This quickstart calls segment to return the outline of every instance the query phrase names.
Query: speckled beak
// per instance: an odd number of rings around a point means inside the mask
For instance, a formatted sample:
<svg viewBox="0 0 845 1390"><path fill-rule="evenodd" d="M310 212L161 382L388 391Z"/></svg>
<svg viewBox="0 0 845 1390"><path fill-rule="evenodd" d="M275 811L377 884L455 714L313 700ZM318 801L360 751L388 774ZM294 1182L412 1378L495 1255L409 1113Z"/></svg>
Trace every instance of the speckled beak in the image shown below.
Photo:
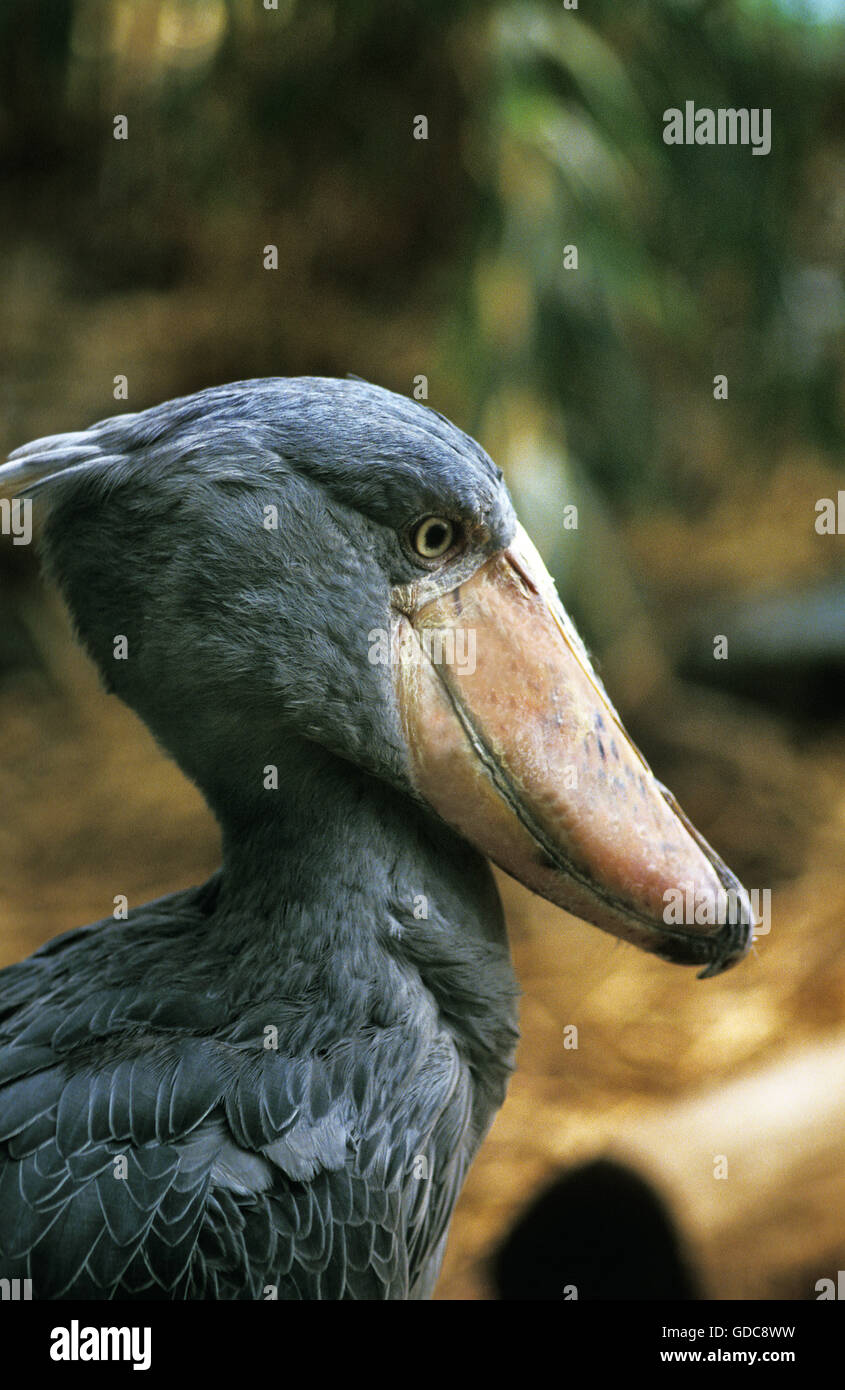
<svg viewBox="0 0 845 1390"><path fill-rule="evenodd" d="M532 542L520 526L511 546L489 559L470 579L399 619L396 636L396 681L417 789L440 816L493 861L538 894L608 932L673 962L702 966L705 977L723 971L745 955L752 938L753 913L748 895L655 777L625 731L596 674Z"/></svg>

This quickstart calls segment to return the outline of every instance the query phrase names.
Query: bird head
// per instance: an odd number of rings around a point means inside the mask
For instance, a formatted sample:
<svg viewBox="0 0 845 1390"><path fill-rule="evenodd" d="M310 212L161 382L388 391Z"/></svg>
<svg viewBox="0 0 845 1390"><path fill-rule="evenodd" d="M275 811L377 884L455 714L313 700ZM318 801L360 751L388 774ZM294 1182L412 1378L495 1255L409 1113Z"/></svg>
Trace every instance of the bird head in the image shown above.
<svg viewBox="0 0 845 1390"><path fill-rule="evenodd" d="M43 501L42 554L107 685L133 708L204 791L217 815L248 822L267 765L284 767L294 744L319 756L345 759L410 796L526 886L577 916L666 959L716 974L743 956L751 940L753 915L746 892L661 786L625 732L534 546L518 521L500 471L480 446L435 411L357 379L279 378L223 386L25 446L0 471L0 483ZM711 907L679 920L666 907L681 896Z"/></svg>

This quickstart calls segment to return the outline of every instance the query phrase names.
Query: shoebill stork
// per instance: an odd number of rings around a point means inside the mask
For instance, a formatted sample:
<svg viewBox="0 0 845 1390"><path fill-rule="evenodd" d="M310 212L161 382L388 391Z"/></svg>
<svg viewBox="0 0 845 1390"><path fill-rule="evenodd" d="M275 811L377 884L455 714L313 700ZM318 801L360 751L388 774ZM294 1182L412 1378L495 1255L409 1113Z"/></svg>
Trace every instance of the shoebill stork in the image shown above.
<svg viewBox="0 0 845 1390"><path fill-rule="evenodd" d="M661 958L715 975L745 954L753 930L750 903L739 883L688 822L627 737L538 554L517 519L500 471L480 446L435 411L357 379L259 379L212 389L19 448L0 472L0 481L40 511L43 558L107 687L134 709L204 794L222 829L222 866L208 882L64 935L0 974L0 1276L31 1278L35 1298L300 1299L427 1298L438 1275L451 1214L468 1168L505 1094L517 1039L516 985L490 859L546 899ZM666 893L681 886L740 909L677 923L666 913Z"/></svg>

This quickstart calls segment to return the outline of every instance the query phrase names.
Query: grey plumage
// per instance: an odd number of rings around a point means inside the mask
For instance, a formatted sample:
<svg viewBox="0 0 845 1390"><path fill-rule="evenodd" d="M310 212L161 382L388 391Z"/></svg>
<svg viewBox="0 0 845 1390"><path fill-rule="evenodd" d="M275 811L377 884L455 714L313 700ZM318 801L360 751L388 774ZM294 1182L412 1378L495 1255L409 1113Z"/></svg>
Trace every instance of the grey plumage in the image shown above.
<svg viewBox="0 0 845 1390"><path fill-rule="evenodd" d="M368 660L369 633L389 626L391 589L419 576L400 539L404 527L428 511L472 519L476 554L506 545L516 524L501 475L477 444L431 410L357 381L301 379L241 382L27 445L0 472L0 484L29 489L43 515L43 556L109 689L131 705L204 792L224 831L224 867L209 883L59 938L0 976L0 1277L32 1277L35 1297L262 1298L269 1285L280 1298L399 1298L427 1296L434 1285L451 1210L468 1166L504 1094L516 1040L514 984L498 898L487 863L416 799L388 669ZM128 661L113 659L117 634L128 638ZM267 766L279 768L280 790L264 785ZM267 527L267 508L277 508L279 527Z"/></svg>

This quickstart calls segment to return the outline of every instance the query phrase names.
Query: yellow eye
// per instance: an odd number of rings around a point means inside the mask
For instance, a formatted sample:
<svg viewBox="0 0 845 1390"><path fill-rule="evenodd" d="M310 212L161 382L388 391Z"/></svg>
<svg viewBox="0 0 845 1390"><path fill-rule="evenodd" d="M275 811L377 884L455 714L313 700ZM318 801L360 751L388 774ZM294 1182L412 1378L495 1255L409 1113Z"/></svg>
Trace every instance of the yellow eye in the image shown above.
<svg viewBox="0 0 845 1390"><path fill-rule="evenodd" d="M432 516L421 522L414 533L413 542L414 548L421 557L428 559L435 559L445 554L454 544L456 529L452 521L444 517Z"/></svg>

